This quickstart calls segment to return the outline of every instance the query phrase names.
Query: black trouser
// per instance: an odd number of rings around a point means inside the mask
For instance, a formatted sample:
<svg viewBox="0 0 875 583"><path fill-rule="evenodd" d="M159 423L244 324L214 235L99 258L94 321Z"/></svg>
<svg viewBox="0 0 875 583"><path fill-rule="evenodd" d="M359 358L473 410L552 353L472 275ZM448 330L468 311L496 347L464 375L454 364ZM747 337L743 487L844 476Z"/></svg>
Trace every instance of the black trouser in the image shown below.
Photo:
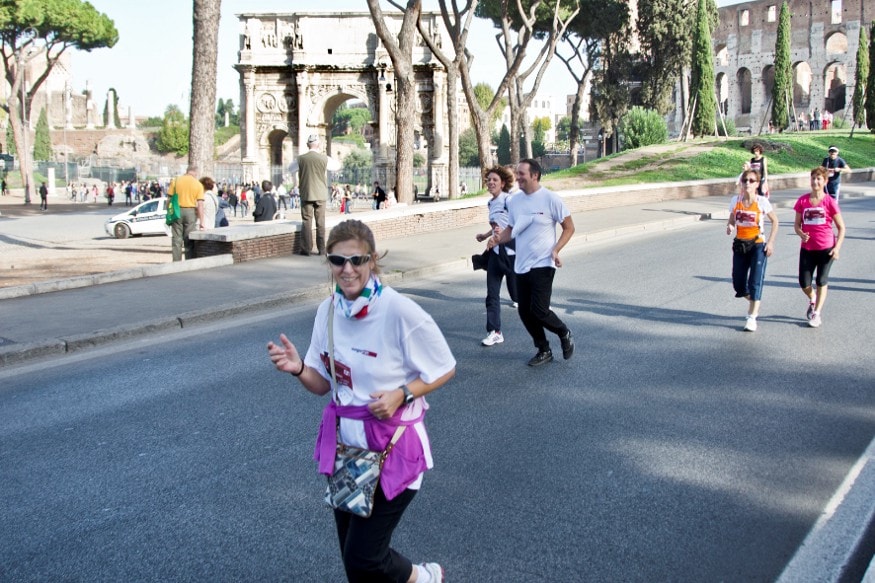
<svg viewBox="0 0 875 583"><path fill-rule="evenodd" d="M498 245L498 253L492 251L488 254L487 273L487 295L485 301L487 313L487 332L501 331L501 319L500 290L502 278L506 276L506 287L512 301L518 302L516 275L513 268L514 258L508 255L506 245Z"/></svg>
<svg viewBox="0 0 875 583"><path fill-rule="evenodd" d="M349 583L407 583L413 567L411 562L390 547L392 535L407 507L413 499L417 491L406 489L392 500L388 502L381 488L377 487L372 515L368 518L363 518L344 511L335 510L334 514L342 556Z"/></svg>
<svg viewBox="0 0 875 583"><path fill-rule="evenodd" d="M535 346L539 351L551 349L546 336L545 329L560 336L567 334L568 328L550 308L552 292L552 285L555 273L555 268L549 267L534 268L523 274L517 274L517 284L519 300L519 311L520 317L526 329L532 338Z"/></svg>

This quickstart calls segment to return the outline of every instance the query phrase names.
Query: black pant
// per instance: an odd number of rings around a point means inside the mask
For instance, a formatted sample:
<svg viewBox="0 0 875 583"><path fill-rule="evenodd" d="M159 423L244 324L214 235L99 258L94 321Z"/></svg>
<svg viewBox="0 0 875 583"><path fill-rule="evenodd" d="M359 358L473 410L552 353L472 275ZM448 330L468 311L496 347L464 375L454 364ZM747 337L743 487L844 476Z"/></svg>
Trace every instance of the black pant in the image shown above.
<svg viewBox="0 0 875 583"><path fill-rule="evenodd" d="M552 292L552 285L555 273L555 268L549 267L534 268L524 274L517 274L517 282L519 301L519 311L520 317L526 329L532 338L535 346L539 351L551 349L546 336L545 329L560 336L564 336L568 331L567 327L550 308Z"/></svg>
<svg viewBox="0 0 875 583"><path fill-rule="evenodd" d="M516 275L513 268L514 258L508 255L506 245L499 245L497 254L492 251L488 254L487 273L487 295L485 301L487 313L487 332L501 331L501 319L500 290L502 278L506 276L506 287L512 301L518 302Z"/></svg>
<svg viewBox="0 0 875 583"><path fill-rule="evenodd" d="M377 488L372 515L368 519L342 511L334 511L341 552L349 583L404 583L409 579L413 566L409 560L390 548L391 537L407 507L413 499L417 491L406 489L391 501L386 500L381 487Z"/></svg>

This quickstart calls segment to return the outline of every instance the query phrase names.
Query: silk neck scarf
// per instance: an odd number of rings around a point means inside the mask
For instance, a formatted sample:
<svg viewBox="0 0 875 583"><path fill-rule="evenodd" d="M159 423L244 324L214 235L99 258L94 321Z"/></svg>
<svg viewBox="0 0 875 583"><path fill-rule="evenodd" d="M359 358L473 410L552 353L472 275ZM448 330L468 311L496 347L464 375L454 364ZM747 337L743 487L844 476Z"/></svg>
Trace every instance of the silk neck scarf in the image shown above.
<svg viewBox="0 0 875 583"><path fill-rule="evenodd" d="M381 295L383 287L379 279L376 275L372 274L358 297L354 300L350 300L346 299L338 285L335 286L334 296L337 309L348 319L360 319L365 317L369 311L369 307L373 304L377 297Z"/></svg>

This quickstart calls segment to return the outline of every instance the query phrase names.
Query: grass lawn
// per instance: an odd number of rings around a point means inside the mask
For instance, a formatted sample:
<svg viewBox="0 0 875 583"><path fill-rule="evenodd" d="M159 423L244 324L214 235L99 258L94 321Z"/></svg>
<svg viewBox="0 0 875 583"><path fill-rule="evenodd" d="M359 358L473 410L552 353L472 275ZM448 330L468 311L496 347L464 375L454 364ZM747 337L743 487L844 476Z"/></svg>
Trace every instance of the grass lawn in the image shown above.
<svg viewBox="0 0 875 583"><path fill-rule="evenodd" d="M682 152L689 149L690 143L677 143L675 147L666 145L651 153L645 148L643 155L633 155L634 149L548 175L550 179L581 179L581 187L682 181L734 177L741 172L743 163L751 158L750 150L743 146L758 142L765 143L769 175L806 172L820 165L830 145L838 146L841 156L853 169L869 167L875 154L875 135L859 129L852 138L848 137L850 130L762 135L757 137L735 138L710 141L704 140L692 143L699 152L692 155ZM770 143L787 145L786 151L768 151ZM628 162L622 162L623 158L629 158Z"/></svg>

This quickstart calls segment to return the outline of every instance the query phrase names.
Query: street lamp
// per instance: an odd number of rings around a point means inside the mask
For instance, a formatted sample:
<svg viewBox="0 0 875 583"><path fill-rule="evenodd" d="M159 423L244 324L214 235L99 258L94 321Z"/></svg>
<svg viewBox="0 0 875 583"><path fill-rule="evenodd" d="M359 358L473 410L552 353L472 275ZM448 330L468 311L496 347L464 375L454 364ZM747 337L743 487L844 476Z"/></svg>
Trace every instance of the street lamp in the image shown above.
<svg viewBox="0 0 875 583"><path fill-rule="evenodd" d="M29 162L29 156L27 143L28 131L28 123L26 101L27 62L31 54L29 48L27 54L23 54L26 47L34 42L34 39L38 36L38 32L32 27L27 27L21 31L22 42L19 47L17 53L17 60L22 77L21 82L21 94L20 103L22 123L23 130L22 135L22 147L21 159L25 162L24 166L29 170L26 172L22 172L22 176L24 184L24 205L30 204L31 200L31 186L29 178L31 169Z"/></svg>

